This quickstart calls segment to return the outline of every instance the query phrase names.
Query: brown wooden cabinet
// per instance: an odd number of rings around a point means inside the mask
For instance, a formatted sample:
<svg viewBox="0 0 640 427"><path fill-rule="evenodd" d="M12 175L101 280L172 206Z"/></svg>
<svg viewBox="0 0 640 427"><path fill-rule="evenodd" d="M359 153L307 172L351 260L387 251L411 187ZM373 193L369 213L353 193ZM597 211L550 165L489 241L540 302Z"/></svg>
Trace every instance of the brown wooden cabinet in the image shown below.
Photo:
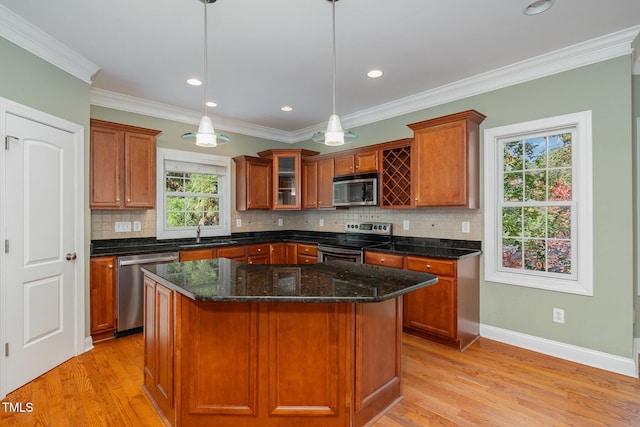
<svg viewBox="0 0 640 427"><path fill-rule="evenodd" d="M155 208L156 168L155 152L156 138L160 131L91 119L90 165L90 209L151 209Z"/></svg>
<svg viewBox="0 0 640 427"><path fill-rule="evenodd" d="M175 311L174 306L174 292L145 276L144 281L144 299L145 307L143 328L144 332L144 388L170 423L175 425L174 382L175 329L174 322Z"/></svg>
<svg viewBox="0 0 640 427"><path fill-rule="evenodd" d="M272 205L272 161L269 159L246 156L240 156L232 158L236 165L236 210L241 211L256 209L270 209Z"/></svg>
<svg viewBox="0 0 640 427"><path fill-rule="evenodd" d="M404 326L407 331L451 344L463 350L476 340L479 336L479 257L475 256L456 260L436 259L411 256L406 256L406 265L409 270L428 272L438 276L438 283L415 291L404 296Z"/></svg>
<svg viewBox="0 0 640 427"><path fill-rule="evenodd" d="M297 243L297 255L296 264L313 264L317 263L317 245L305 244Z"/></svg>
<svg viewBox="0 0 640 427"><path fill-rule="evenodd" d="M303 172L302 176L303 186L303 209L333 208L333 190L334 162L334 158L324 158L311 161L303 161Z"/></svg>
<svg viewBox="0 0 640 427"><path fill-rule="evenodd" d="M90 263L90 332L94 342L109 338L113 338L116 327L116 258L111 256L91 258Z"/></svg>
<svg viewBox="0 0 640 427"><path fill-rule="evenodd" d="M384 144L384 148L380 149L381 157L380 186L380 208L414 208L414 203L412 195L411 150L412 139L404 139Z"/></svg>
<svg viewBox="0 0 640 427"><path fill-rule="evenodd" d="M414 143L412 151L412 177L415 193L414 203L416 207L464 207L476 210L479 206L479 125L486 117L474 109L455 114L408 125L414 132Z"/></svg>
<svg viewBox="0 0 640 427"><path fill-rule="evenodd" d="M247 250L247 262L250 264L270 264L270 246L267 242L266 244L256 244L248 245Z"/></svg>
<svg viewBox="0 0 640 427"><path fill-rule="evenodd" d="M226 258L238 261L245 262L247 261L246 248L245 246L227 246L229 247L224 247L217 249L217 257L222 258Z"/></svg>
<svg viewBox="0 0 640 427"><path fill-rule="evenodd" d="M198 260L212 259L217 257L217 249L205 248L207 249L202 249L186 250L180 251L179 256L179 261L182 262Z"/></svg>
<svg viewBox="0 0 640 427"><path fill-rule="evenodd" d="M335 167L335 176L339 176L357 174L375 172L378 170L378 151L376 150L369 151L365 150L359 150L355 152L336 157L334 161Z"/></svg>
<svg viewBox="0 0 640 427"><path fill-rule="evenodd" d="M269 245L270 249L270 264L286 264L286 244L282 242L277 243L272 243Z"/></svg>
<svg viewBox="0 0 640 427"><path fill-rule="evenodd" d="M404 268L404 256L387 253L381 253L369 251L365 251L365 263L369 264L401 269Z"/></svg>

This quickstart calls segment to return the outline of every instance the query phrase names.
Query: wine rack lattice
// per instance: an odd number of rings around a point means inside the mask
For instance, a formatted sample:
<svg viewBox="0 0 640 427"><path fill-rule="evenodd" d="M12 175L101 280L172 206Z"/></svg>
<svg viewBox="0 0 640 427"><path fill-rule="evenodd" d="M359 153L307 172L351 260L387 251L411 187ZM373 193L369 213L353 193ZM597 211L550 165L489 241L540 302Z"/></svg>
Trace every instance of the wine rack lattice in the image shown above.
<svg viewBox="0 0 640 427"><path fill-rule="evenodd" d="M381 207L411 207L411 191L410 154L410 146L405 146L382 151L383 160L381 178L382 183L381 194Z"/></svg>

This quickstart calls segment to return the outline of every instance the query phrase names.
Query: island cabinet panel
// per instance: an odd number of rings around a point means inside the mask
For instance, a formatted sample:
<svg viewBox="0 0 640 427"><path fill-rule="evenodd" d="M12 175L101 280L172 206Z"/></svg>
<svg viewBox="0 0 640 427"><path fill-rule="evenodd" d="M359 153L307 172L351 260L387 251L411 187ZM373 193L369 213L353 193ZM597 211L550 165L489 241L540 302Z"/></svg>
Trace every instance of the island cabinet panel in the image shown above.
<svg viewBox="0 0 640 427"><path fill-rule="evenodd" d="M205 415L219 415L220 425L231 425L236 418L231 415L258 415L258 371L259 367L258 348L258 303L205 303L192 301L182 297L183 308L188 315L188 322L182 322L181 334L183 347L183 366L188 367L183 376L181 389L183 394L180 418L181 424L185 426L207 425Z"/></svg>
<svg viewBox="0 0 640 427"><path fill-rule="evenodd" d="M144 340L145 344L144 359L144 389L152 397L163 416L173 424L175 419L174 390L174 361L175 349L174 318L175 314L174 303L174 292L145 276L144 285L145 315L143 328L145 332Z"/></svg>
<svg viewBox="0 0 640 427"><path fill-rule="evenodd" d="M400 400L401 392L401 347L402 325L402 298L398 298L374 304L360 304L356 306L356 324L355 361L354 365L355 371L354 407L355 419L354 425L363 425L380 413L391 404Z"/></svg>
<svg viewBox="0 0 640 427"><path fill-rule="evenodd" d="M339 356L344 353L345 337L345 329L340 316L341 307L336 304L307 304L273 303L268 306L268 327L269 339L268 371L270 388L269 393L269 414L273 416L317 416L344 417L338 407L338 401L345 401L345 389L343 384L338 387L340 376L344 377L345 361Z"/></svg>
<svg viewBox="0 0 640 427"><path fill-rule="evenodd" d="M408 125L414 132L414 143L411 153L413 186L416 192L414 201L416 207L463 207L474 209L479 208L479 125L486 117L474 110L463 112Z"/></svg>

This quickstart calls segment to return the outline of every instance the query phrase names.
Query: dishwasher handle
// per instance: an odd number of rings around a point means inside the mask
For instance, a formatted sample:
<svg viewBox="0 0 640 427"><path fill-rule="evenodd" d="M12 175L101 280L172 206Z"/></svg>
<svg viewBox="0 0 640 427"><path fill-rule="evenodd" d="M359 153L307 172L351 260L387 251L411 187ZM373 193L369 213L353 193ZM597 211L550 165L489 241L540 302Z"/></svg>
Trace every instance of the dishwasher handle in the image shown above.
<svg viewBox="0 0 640 427"><path fill-rule="evenodd" d="M144 264L148 264L166 262L178 261L178 256L171 256L151 258L132 260L118 260L118 265L121 266L137 265Z"/></svg>

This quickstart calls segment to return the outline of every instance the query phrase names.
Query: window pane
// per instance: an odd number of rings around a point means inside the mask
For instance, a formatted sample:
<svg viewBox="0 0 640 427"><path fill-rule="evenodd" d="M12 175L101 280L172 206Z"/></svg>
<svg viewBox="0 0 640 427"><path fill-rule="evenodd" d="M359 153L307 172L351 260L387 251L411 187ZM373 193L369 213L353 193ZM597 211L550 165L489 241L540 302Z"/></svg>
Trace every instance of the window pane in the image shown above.
<svg viewBox="0 0 640 427"><path fill-rule="evenodd" d="M571 207L548 207L548 238L557 238L566 239L571 238Z"/></svg>
<svg viewBox="0 0 640 427"><path fill-rule="evenodd" d="M183 211L185 208L185 201L184 197L168 196L167 199L167 210L170 211Z"/></svg>
<svg viewBox="0 0 640 427"><path fill-rule="evenodd" d="M198 213L194 212L186 212L185 215L185 226L190 227L195 227L199 224L201 216L199 212Z"/></svg>
<svg viewBox="0 0 640 427"><path fill-rule="evenodd" d="M572 163L571 133L566 133L549 137L549 167L571 167Z"/></svg>
<svg viewBox="0 0 640 427"><path fill-rule="evenodd" d="M524 237L545 238L546 236L546 208L542 207L541 208L533 207L524 207Z"/></svg>
<svg viewBox="0 0 640 427"><path fill-rule="evenodd" d="M504 165L504 172L523 170L523 141L516 141L514 142L506 143L504 146L504 157L503 161Z"/></svg>
<svg viewBox="0 0 640 427"><path fill-rule="evenodd" d="M554 169L549 171L549 200L553 200L572 201L572 182L571 169Z"/></svg>
<svg viewBox="0 0 640 427"><path fill-rule="evenodd" d="M526 270L542 271L546 270L545 261L546 257L545 248L545 244L544 240L526 240L524 250L524 266Z"/></svg>
<svg viewBox="0 0 640 427"><path fill-rule="evenodd" d="M515 237L522 237L522 208L518 207L513 208L502 208L502 235L506 237L508 236Z"/></svg>
<svg viewBox="0 0 640 427"><path fill-rule="evenodd" d="M522 269L522 243L520 240L510 239L503 239L502 250L502 267Z"/></svg>
<svg viewBox="0 0 640 427"><path fill-rule="evenodd" d="M204 217L204 224L202 225L209 226L216 226L220 225L220 216L218 211L207 211Z"/></svg>
<svg viewBox="0 0 640 427"><path fill-rule="evenodd" d="M525 172L525 200L544 201L546 200L546 171L540 171L536 172Z"/></svg>
<svg viewBox="0 0 640 427"><path fill-rule="evenodd" d="M556 273L571 274L571 242L566 240L548 240L548 262L549 266L548 271Z"/></svg>
<svg viewBox="0 0 640 427"><path fill-rule="evenodd" d="M166 190L169 192L183 192L184 190L184 181L182 177L170 177L168 176L166 180Z"/></svg>
<svg viewBox="0 0 640 427"><path fill-rule="evenodd" d="M515 202L523 200L523 184L522 173L509 173L504 175L504 200L510 202Z"/></svg>
<svg viewBox="0 0 640 427"><path fill-rule="evenodd" d="M541 169L546 168L547 163L546 160L547 149L546 148L546 138L543 137L530 139L525 140L525 165L526 169Z"/></svg>
<svg viewBox="0 0 640 427"><path fill-rule="evenodd" d="M169 212L171 211L167 212L167 226L171 228L182 227L184 227L184 213L182 212Z"/></svg>

